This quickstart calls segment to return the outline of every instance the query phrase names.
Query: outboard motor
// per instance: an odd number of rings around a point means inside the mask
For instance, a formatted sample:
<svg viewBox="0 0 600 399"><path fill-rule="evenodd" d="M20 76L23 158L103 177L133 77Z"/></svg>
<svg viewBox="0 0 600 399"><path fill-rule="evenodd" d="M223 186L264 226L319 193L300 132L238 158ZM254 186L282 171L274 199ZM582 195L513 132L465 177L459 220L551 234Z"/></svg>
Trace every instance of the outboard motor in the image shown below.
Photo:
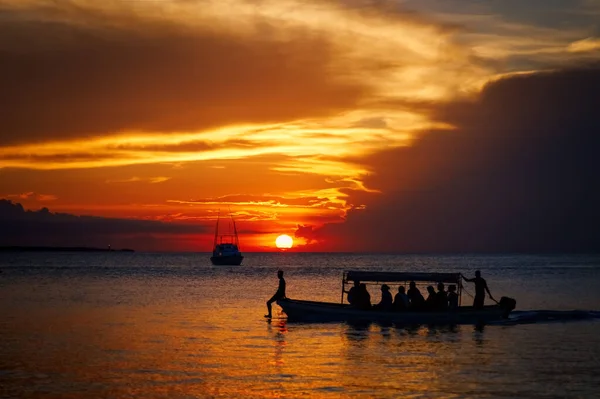
<svg viewBox="0 0 600 399"><path fill-rule="evenodd" d="M515 299L503 296L500 300L499 302L499 306L503 309L504 309L504 313L503 317L507 319L511 311L515 309L516 305L516 301Z"/></svg>

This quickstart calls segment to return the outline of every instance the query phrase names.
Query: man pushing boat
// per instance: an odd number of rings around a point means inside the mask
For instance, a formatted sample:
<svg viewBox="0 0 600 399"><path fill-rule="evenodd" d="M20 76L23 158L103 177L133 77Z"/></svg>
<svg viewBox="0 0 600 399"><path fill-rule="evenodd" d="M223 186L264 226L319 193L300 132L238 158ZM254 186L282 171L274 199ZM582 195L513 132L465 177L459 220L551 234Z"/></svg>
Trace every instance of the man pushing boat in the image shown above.
<svg viewBox="0 0 600 399"><path fill-rule="evenodd" d="M280 299L285 298L285 294L286 284L285 280L283 277L283 271L279 270L277 274L279 279L279 283L278 288L276 292L266 303L268 311L268 314L263 317L267 318L272 318L272 303Z"/></svg>

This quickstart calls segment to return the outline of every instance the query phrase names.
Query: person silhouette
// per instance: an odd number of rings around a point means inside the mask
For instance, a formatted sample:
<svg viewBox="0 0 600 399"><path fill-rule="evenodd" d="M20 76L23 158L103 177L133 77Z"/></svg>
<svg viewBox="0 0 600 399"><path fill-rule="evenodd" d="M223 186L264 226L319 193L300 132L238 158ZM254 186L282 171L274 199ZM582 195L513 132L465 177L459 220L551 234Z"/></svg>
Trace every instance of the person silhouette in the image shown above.
<svg viewBox="0 0 600 399"><path fill-rule="evenodd" d="M381 292L382 294L380 302L373 307L379 310L389 310L391 309L393 304L393 300L392 296L390 292L390 288L388 285L384 284L381 287Z"/></svg>
<svg viewBox="0 0 600 399"><path fill-rule="evenodd" d="M437 308L437 296L435 290L433 286L429 285L427 288L428 296L425 303L427 309L429 310L433 310Z"/></svg>
<svg viewBox="0 0 600 399"><path fill-rule="evenodd" d="M408 308L409 306L409 301L408 297L405 292L405 287L403 286L399 286L398 289L398 293L395 295L393 304L393 308L397 310L404 310Z"/></svg>
<svg viewBox="0 0 600 399"><path fill-rule="evenodd" d="M286 297L285 293L286 287L286 283L283 277L284 272L280 269L277 274L279 279L279 283L278 288L274 295L266 302L268 313L265 317L270 319L272 316L272 303L278 300L278 299L282 299Z"/></svg>
<svg viewBox="0 0 600 399"><path fill-rule="evenodd" d="M409 284L409 288L407 292L407 295L409 299L410 305L411 308L415 309L419 309L423 307L424 306L425 300L419 289L416 287L416 283L412 280Z"/></svg>
<svg viewBox="0 0 600 399"><path fill-rule="evenodd" d="M354 284L352 288L347 292L347 299L349 304L355 306L358 304L360 295L359 290L360 292L360 281L356 280L354 280Z"/></svg>
<svg viewBox="0 0 600 399"><path fill-rule="evenodd" d="M481 273L478 269L475 273L475 278L468 279L461 275L463 279L467 282L473 282L475 285L475 295L473 305L474 309L481 309L484 307L485 293L486 290L489 296L493 301L497 302L490 293L486 280L481 277Z"/></svg>
<svg viewBox="0 0 600 399"><path fill-rule="evenodd" d="M448 290L448 307L451 309L457 309L459 305L458 304L459 300L458 295L456 292L456 285L451 284L453 285L449 285Z"/></svg>
<svg viewBox="0 0 600 399"><path fill-rule="evenodd" d="M371 298L365 283L360 283L359 288L359 297L358 301L357 306L360 309L366 310L371 309Z"/></svg>
<svg viewBox="0 0 600 399"><path fill-rule="evenodd" d="M448 308L448 300L447 293L444 288L445 288L444 284L441 282L437 284L438 291L436 294L436 303L437 301L436 307L441 310L444 310Z"/></svg>

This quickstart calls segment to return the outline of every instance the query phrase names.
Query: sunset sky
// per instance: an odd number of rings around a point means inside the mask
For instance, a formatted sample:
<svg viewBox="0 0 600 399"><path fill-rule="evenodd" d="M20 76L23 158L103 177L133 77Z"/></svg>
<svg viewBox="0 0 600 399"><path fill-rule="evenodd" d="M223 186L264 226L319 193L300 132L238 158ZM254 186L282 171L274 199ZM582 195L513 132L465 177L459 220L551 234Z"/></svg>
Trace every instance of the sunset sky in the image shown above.
<svg viewBox="0 0 600 399"><path fill-rule="evenodd" d="M0 245L77 245L127 247L145 251L210 251L217 212L236 217L242 251L275 251L275 238L282 233L294 237L294 251L461 252L600 251L600 0L315 0L0 0L0 199Z"/></svg>

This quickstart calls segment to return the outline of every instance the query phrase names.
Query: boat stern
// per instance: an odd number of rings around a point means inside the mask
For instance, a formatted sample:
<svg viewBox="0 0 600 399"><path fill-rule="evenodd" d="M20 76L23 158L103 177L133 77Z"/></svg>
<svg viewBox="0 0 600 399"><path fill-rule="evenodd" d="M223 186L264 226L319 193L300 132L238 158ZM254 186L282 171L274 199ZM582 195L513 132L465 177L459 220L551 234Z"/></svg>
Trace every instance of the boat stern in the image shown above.
<svg viewBox="0 0 600 399"><path fill-rule="evenodd" d="M515 299L504 296L502 296L498 304L504 311L503 317L507 319L509 315L516 307L516 301Z"/></svg>

